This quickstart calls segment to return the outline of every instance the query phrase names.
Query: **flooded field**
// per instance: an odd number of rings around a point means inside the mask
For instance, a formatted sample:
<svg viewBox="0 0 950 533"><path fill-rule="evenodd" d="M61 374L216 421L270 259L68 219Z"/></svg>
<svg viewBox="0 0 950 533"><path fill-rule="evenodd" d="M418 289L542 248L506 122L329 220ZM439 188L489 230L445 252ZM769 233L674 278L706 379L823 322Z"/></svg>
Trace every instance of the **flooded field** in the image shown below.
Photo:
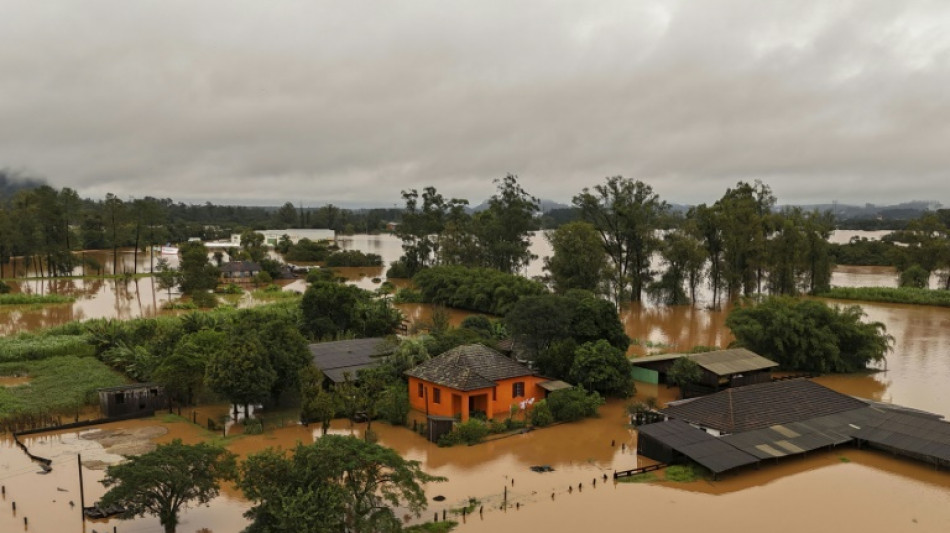
<svg viewBox="0 0 950 533"><path fill-rule="evenodd" d="M393 447L408 458L420 461L427 472L449 478L445 483L429 485L426 494L446 496L444 503L432 502L425 520L474 496L484 508L483 516L469 516L459 532L538 530L566 533L597 527L600 531L622 531L650 527L673 531L701 529L715 533L765 529L780 532L897 531L950 532L950 473L879 452L840 448L746 470L717 482L616 484L603 481L603 475L650 463L634 454L636 433L627 427L623 401L614 400L603 407L599 418L514 436L472 447L438 448L407 429L373 424L382 444ZM78 531L159 532L157 518L80 524L76 454L82 452L87 502L101 496L102 465L119 460L108 438L90 438L91 429L25 438L33 453L52 458L54 470L45 476L6 436L0 436L0 483L7 491L0 501L0 531L24 531L23 516L29 517L29 531ZM884 371L863 375L821 377L817 381L843 393L929 410L950 417L950 309L892 304L860 303L870 320L883 322L895 341ZM113 280L28 281L18 290L76 294L76 304L22 309L0 308L0 335L95 316L127 318L157 313L166 294L153 288L148 278L126 283ZM631 355L688 349L695 345L724 346L732 339L724 324L727 311L712 311L701 306L665 307L645 304L624 309L622 319L632 339ZM216 533L235 533L248 524L242 515L249 505L229 486L210 506L188 510L178 531L192 533L204 528ZM118 431L155 443L178 438L194 443L210 435L200 427L186 422L165 422L160 418L104 425L102 429ZM260 435L228 438L231 451L244 455L272 446L289 447L318 438L319 429L289 426ZM893 269L879 267L837 268L832 284L849 286L897 284ZM402 253L397 239L386 235L343 238L340 246L381 254L387 262ZM370 290L378 286L372 278L385 276L382 268L360 268L341 271L350 281ZM657 397L661 403L674 399L676 391L662 386L639 385L639 398ZM431 306L410 304L399 306L412 322L431 321ZM332 432L362 434L363 426L335 420ZM199 409L198 422L224 414L224 405ZM529 471L531 465L552 465L554 472L540 474ZM458 324L468 313L450 310L450 322ZM20 386L22 378L7 378L0 386ZM529 267L529 275L540 274L538 260ZM501 509L506 487L509 507ZM286 287L303 291L302 282ZM543 240L535 253L543 257Z"/></svg>

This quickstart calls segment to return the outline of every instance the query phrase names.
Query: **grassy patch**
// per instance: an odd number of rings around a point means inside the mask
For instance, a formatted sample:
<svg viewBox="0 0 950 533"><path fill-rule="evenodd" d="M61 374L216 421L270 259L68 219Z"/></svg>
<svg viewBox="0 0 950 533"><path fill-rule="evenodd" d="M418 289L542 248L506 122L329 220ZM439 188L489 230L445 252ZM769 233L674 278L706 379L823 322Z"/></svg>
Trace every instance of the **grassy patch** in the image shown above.
<svg viewBox="0 0 950 533"><path fill-rule="evenodd" d="M674 465L667 467L664 471L664 476L667 481L682 483L690 483L708 477L708 472L703 468L697 465Z"/></svg>
<svg viewBox="0 0 950 533"><path fill-rule="evenodd" d="M44 294L46 295L32 294L17 293L13 294L0 294L0 305L23 305L46 304L60 304L73 303L76 297L67 296L56 294Z"/></svg>
<svg viewBox="0 0 950 533"><path fill-rule="evenodd" d="M432 522L416 525L407 528L403 530L408 533L445 533L451 531L457 527L458 523L451 520L445 520L447 521L436 522Z"/></svg>
<svg viewBox="0 0 950 533"><path fill-rule="evenodd" d="M925 289L905 287L901 288L869 287L835 287L819 296L824 298L869 301L878 302L936 306L943 307L950 307L950 291Z"/></svg>
<svg viewBox="0 0 950 533"><path fill-rule="evenodd" d="M70 412L81 406L98 402L96 389L119 385L125 382L123 378L97 359L85 357L63 356L36 361L13 362L0 364L0 375L25 374L33 377L29 383L19 387L0 389L0 419L22 415L39 415Z"/></svg>
<svg viewBox="0 0 950 533"><path fill-rule="evenodd" d="M261 300L281 300L298 298L302 298L302 294L292 291L284 291L279 288L275 291L270 287L262 289L254 290L251 294L254 299Z"/></svg>
<svg viewBox="0 0 950 533"><path fill-rule="evenodd" d="M658 478L654 472L645 472L647 473L636 474L636 475L617 478L617 482L628 483L644 483L649 482L658 481Z"/></svg>
<svg viewBox="0 0 950 533"><path fill-rule="evenodd" d="M477 498L473 497L469 497L467 501L466 505L456 508L452 508L449 512L456 515L470 514L478 507L481 502Z"/></svg>
<svg viewBox="0 0 950 533"><path fill-rule="evenodd" d="M843 463L850 463L851 461L850 459L844 456L839 456L839 461Z"/></svg>
<svg viewBox="0 0 950 533"><path fill-rule="evenodd" d="M87 335L54 334L49 332L40 334L25 333L12 337L0 337L0 363L45 359L57 356L90 356L94 354L94 347L87 342Z"/></svg>

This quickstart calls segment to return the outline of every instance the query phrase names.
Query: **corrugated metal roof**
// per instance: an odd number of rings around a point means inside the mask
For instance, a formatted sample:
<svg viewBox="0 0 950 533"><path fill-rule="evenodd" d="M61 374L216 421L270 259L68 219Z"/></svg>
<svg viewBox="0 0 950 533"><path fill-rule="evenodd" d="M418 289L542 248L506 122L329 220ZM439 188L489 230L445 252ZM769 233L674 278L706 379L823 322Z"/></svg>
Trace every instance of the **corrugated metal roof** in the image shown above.
<svg viewBox="0 0 950 533"><path fill-rule="evenodd" d="M638 434L649 437L681 453L716 474L742 466L757 463L757 458L726 443L684 422L677 420L668 421L645 425L638 428Z"/></svg>
<svg viewBox="0 0 950 533"><path fill-rule="evenodd" d="M350 372L350 378L355 380L357 371L361 369L377 365L381 360L382 356L392 352L392 346L383 338L365 338L310 344L308 347L311 353L314 365L323 372L326 377L337 384L344 381L344 372Z"/></svg>
<svg viewBox="0 0 950 533"><path fill-rule="evenodd" d="M720 376L725 376L777 367L777 363L744 348L731 349L689 354L664 354L630 359L631 364L640 366L645 363L650 363L674 360L683 357L689 358L708 371Z"/></svg>
<svg viewBox="0 0 950 533"><path fill-rule="evenodd" d="M865 403L849 396L841 394L809 380L790 380L737 387L668 407L660 412L671 418L676 418L701 426L715 429L727 433L734 433L799 422L865 407Z"/></svg>
<svg viewBox="0 0 950 533"><path fill-rule="evenodd" d="M549 392L553 392L559 390L564 390L573 388L574 386L570 384L563 381L557 380L552 380L539 383L538 382L538 386L545 390Z"/></svg>
<svg viewBox="0 0 950 533"><path fill-rule="evenodd" d="M876 420L853 432L854 437L873 444L890 447L904 452L922 455L944 461L950 461L950 423L940 420L902 412L892 411L882 413Z"/></svg>

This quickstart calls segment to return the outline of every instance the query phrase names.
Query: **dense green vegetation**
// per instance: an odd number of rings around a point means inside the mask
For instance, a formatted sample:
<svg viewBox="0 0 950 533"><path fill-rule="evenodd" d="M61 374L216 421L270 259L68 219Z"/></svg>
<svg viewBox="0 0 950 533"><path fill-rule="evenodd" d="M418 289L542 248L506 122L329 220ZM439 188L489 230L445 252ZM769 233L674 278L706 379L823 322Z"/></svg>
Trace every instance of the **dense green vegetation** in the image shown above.
<svg viewBox="0 0 950 533"><path fill-rule="evenodd" d="M31 377L29 383L12 388L0 387L0 420L14 419L28 417L43 417L58 413L76 413L81 406L98 401L96 389L122 384L127 380L96 359L88 357L64 356L56 356L38 360L0 363L0 376L23 375Z"/></svg>
<svg viewBox="0 0 950 533"><path fill-rule="evenodd" d="M289 455L283 452L270 450L251 455L241 466L241 475L238 485L254 506L245 514L254 522L246 531L256 533L273 533L290 531L310 533L326 533L344 531L402 531L402 522L393 509L399 507L415 513L425 510L427 502L423 484L445 480L427 474L421 470L418 462L404 459L392 449L351 437L326 434L311 445L299 444Z"/></svg>
<svg viewBox="0 0 950 533"><path fill-rule="evenodd" d="M830 372L854 372L866 369L869 364L883 360L890 347L892 341L881 322L863 322L864 313L859 306L829 307L820 301L795 299L788 297L770 297L759 303L746 303L735 308L727 318L726 323L736 338L735 345L745 347L779 363L782 369L825 373Z"/></svg>
<svg viewBox="0 0 950 533"><path fill-rule="evenodd" d="M495 315L504 315L518 301L523 297L543 294L548 292L542 284L519 276L487 268L455 266L440 266L423 270L413 277L413 282L422 296L422 300L426 302Z"/></svg>
<svg viewBox="0 0 950 533"><path fill-rule="evenodd" d="M27 305L56 304L71 303L75 301L74 297L56 294L33 294L16 293L12 294L0 294L0 305Z"/></svg>
<svg viewBox="0 0 950 533"><path fill-rule="evenodd" d="M835 264L846 265L873 266L896 266L898 261L897 256L901 251L892 241L882 240L872 240L861 237L854 237L846 244L830 244L829 253L832 260Z"/></svg>
<svg viewBox="0 0 950 533"><path fill-rule="evenodd" d="M556 391L551 393L547 398L535 404L530 411L529 418L533 426L542 427L557 422L571 422L596 415L599 407L604 404L604 399L596 392L588 392L582 387Z"/></svg>
<svg viewBox="0 0 950 533"><path fill-rule="evenodd" d="M81 357L94 355L94 349L88 342L88 336L81 334L64 334L57 330L47 330L34 333L22 333L16 336L6 337L0 337L0 363L45 359L57 356L74 356Z"/></svg>
<svg viewBox="0 0 950 533"><path fill-rule="evenodd" d="M343 250L333 253L326 258L326 266L331 267L353 267L376 266L382 266L383 262L381 256L371 253L367 253L357 250Z"/></svg>
<svg viewBox="0 0 950 533"><path fill-rule="evenodd" d="M302 238L295 244L290 243L288 239L284 244L278 243L277 248L283 255L284 259L288 261L309 262L316 262L325 261L331 251L328 243L323 241L312 241L306 238Z"/></svg>
<svg viewBox="0 0 950 533"><path fill-rule="evenodd" d="M303 296L301 303L302 330L312 339L331 339L349 335L364 337L384 336L390 334L402 322L402 314L390 305L388 300L374 298L372 293L354 286L333 282L317 281L312 283Z"/></svg>
<svg viewBox="0 0 950 533"><path fill-rule="evenodd" d="M819 295L821 297L826 298L880 302L950 307L950 291L907 287L894 288L878 287L835 287L830 290Z"/></svg>
<svg viewBox="0 0 950 533"><path fill-rule="evenodd" d="M611 303L585 291L573 290L564 295L549 294L525 297L512 306L505 318L507 329L523 348L543 375L583 385L588 389L605 395L625 397L632 392L633 386L625 353L630 343L615 307Z"/></svg>

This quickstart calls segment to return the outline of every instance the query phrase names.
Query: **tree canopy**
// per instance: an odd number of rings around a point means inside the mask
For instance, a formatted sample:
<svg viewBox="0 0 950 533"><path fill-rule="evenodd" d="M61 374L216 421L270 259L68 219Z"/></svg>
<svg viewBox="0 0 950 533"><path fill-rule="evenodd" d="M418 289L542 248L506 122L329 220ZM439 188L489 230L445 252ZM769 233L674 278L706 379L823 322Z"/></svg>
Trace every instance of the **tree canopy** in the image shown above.
<svg viewBox="0 0 950 533"><path fill-rule="evenodd" d="M788 297L770 297L759 303L749 303L735 307L725 321L735 337L734 345L745 347L779 363L783 369L819 372L853 372L865 369L869 364L883 360L893 341L881 322L863 322L864 313L859 306L831 307L820 301L796 299Z"/></svg>
<svg viewBox="0 0 950 533"><path fill-rule="evenodd" d="M125 462L109 467L102 482L109 489L100 501L103 506L119 505L126 510L122 517L127 518L148 514L157 516L166 533L174 533L177 529L179 512L191 504L204 505L219 494L219 481L233 479L236 472L235 456L222 448L203 443L192 445L183 444L179 438L170 443L158 445L154 451L127 458Z"/></svg>
<svg viewBox="0 0 950 533"><path fill-rule="evenodd" d="M393 510L398 506L417 514L427 506L423 484L444 479L428 475L422 471L417 461L406 460L393 450L373 443L347 436L326 435L309 445L299 444L289 457L283 453L271 450L252 455L242 464L239 486L254 505L246 514L254 522L246 531L250 533L274 533L290 531L305 533L322 533L386 531L401 531L401 522Z"/></svg>

